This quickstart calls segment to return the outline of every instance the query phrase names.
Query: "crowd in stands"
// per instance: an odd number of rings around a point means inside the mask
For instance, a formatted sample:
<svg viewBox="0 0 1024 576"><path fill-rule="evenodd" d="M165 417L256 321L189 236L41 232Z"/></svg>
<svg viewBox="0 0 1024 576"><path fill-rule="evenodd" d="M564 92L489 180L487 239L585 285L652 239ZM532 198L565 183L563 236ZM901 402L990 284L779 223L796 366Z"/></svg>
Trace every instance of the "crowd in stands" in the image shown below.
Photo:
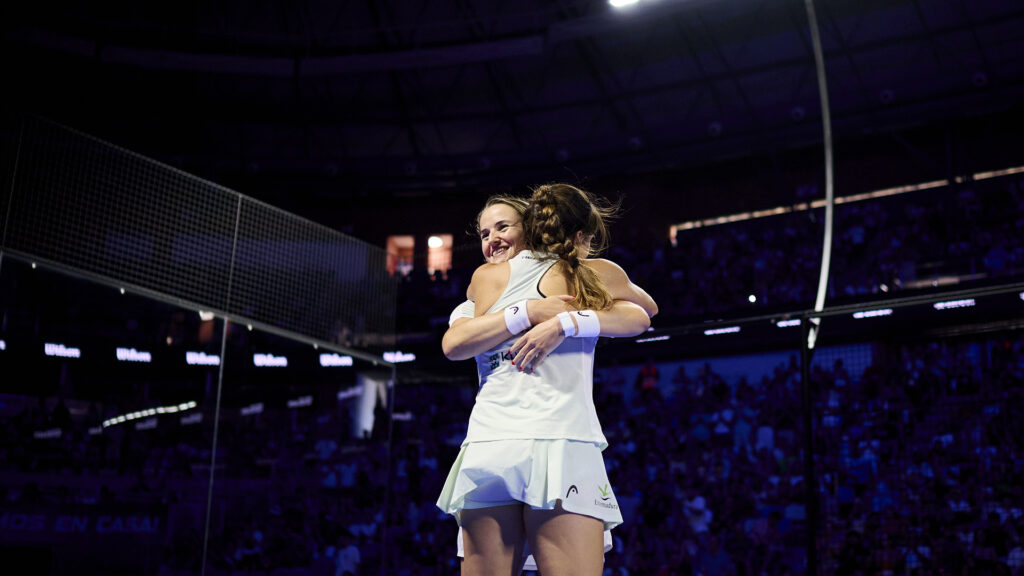
<svg viewBox="0 0 1024 576"><path fill-rule="evenodd" d="M890 196L836 205L827 302L834 304L872 297L894 297L910 289L1004 280L1024 274L1024 181L1015 175L950 187L932 188ZM642 241L631 228L613 229L609 258L623 265L633 280L655 296L662 312L657 324L666 325L729 316L757 315L769 311L809 309L813 306L822 262L823 208L679 231L673 244L666 238ZM457 269L433 275L419 269L410 273L401 289L399 317L405 331L429 330L445 323L450 309L461 301L472 270ZM477 251L475 243L466 249Z"/></svg>
<svg viewBox="0 0 1024 576"><path fill-rule="evenodd" d="M981 338L865 346L855 353L820 349L812 372L818 562L820 574L1024 574L1024 503L1024 339L1019 332ZM721 375L724 360L664 362L623 366L604 361L596 373L595 398L610 445L605 456L626 523L614 531L614 549L606 557L606 575L799 574L806 572L808 508L800 403L800 368L797 359L766 355L744 374ZM359 574L456 575L455 522L433 505L463 434L474 391L470 386L399 386L394 412L408 415L390 424L381 412L372 433L353 438L347 408L327 394L306 411L275 409L247 417L225 415L220 424L208 570L214 574ZM89 415L70 416L62 399L46 397L5 421L1 459L4 508L69 505L102 507L128 503L160 506L166 518L159 545L159 573L184 574L196 571L201 554L209 473L211 427L163 427L89 435ZM59 438L33 439L33 432L56 427L66 432Z"/></svg>
<svg viewBox="0 0 1024 576"><path fill-rule="evenodd" d="M604 455L626 522L616 530L604 572L610 576L794 575L806 572L810 510L818 508L815 549L821 575L919 574L1024 575L1024 339L1019 331L908 343L872 342L856 354L819 349L811 377L814 436L813 481L807 478L798 358L766 356L747 374L726 373L720 363L692 359L622 366L599 353L594 397L610 446ZM161 419L152 430L118 425L94 432L103 419L132 408L160 403L160 390L121 388L118 397L83 400L75 393L88 385L62 373L61 384L35 396L23 390L3 397L0 449L0 505L8 516L0 530L12 530L11 510L159 510L160 524L151 548L113 549L109 554L138 555L150 573L196 574L205 549L209 574L276 574L437 576L458 573L454 522L433 505L462 438L476 388L462 381L404 384L400 370L392 422L380 411L372 433L353 436L350 403L327 389L303 410L270 405L259 415L241 415L237 404L223 406L213 454L215 390L207 385L198 408L204 419L190 426ZM1007 280L1024 272L1024 183L1007 178L842 205L837 209L830 298L834 300L912 289L947 277ZM760 308L811 306L820 264L821 212L796 213L692 230L653 246L616 244L610 255L659 300L658 324L750 311L750 293ZM471 269L431 275L415 270L404 280L398 315L405 331L440 334L466 286ZM212 494L207 537L207 498Z"/></svg>

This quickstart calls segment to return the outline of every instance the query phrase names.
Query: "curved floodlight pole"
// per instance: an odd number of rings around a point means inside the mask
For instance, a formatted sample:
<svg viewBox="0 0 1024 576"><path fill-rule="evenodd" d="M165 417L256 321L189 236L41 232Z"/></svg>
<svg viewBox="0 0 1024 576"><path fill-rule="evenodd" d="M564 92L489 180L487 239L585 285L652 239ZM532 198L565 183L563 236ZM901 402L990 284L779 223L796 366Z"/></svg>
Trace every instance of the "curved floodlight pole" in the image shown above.
<svg viewBox="0 0 1024 576"><path fill-rule="evenodd" d="M816 576L818 560L817 553L817 536L819 520L818 485L814 461L814 429L812 387L810 380L810 368L813 352L820 327L820 316L811 316L802 323L804 336L801 348L801 375L804 479L806 510L806 575ZM805 0L809 26L814 54L820 99L825 157L825 188L826 194L824 235L819 280L814 312L823 311L829 275L833 229L834 191L833 149L830 109L824 59L817 19L813 0Z"/></svg>
<svg viewBox="0 0 1024 576"><path fill-rule="evenodd" d="M822 251L822 259L814 311L819 312L823 310L829 276L833 230L834 192L833 146L830 109L824 59L819 30L813 0L805 0L815 61L821 109L825 158L825 190L826 194L825 215L825 226ZM809 318L810 325L807 346L813 351L820 323L820 317Z"/></svg>

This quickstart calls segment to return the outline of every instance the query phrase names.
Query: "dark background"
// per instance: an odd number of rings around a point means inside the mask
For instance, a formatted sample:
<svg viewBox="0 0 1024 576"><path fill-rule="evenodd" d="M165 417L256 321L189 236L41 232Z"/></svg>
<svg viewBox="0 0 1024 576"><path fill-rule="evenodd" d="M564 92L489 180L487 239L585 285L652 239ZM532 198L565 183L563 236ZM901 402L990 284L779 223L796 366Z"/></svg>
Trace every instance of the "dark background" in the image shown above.
<svg viewBox="0 0 1024 576"><path fill-rule="evenodd" d="M597 355L595 401L611 446L604 454L627 519L606 562L606 574L1020 574L1022 567L1024 324L1024 113L1024 5L994 0L824 0L815 3L827 77L837 198L909 186L903 193L837 205L824 326L813 359L801 364L802 327L778 327L812 308L821 264L824 211L799 205L824 199L826 184L822 110L806 3L793 0L650 1L616 12L602 0L146 3L8 3L2 9L2 161L4 212L34 190L23 164L27 127L57 124L94 143L97 156L135 159L91 166L88 175L137 186L116 191L125 218L140 220L154 202L130 206L132 190L180 200L194 174L220 203L196 221L234 212L218 185L254 200L266 222L347 235L382 250L389 235L415 235L413 272L374 286L371 296L393 303L394 311L366 306L394 331L370 342L331 338L337 346L416 353L417 361L389 368L360 356L347 368L324 369L303 334L199 318L189 302L129 289L53 258L36 268L32 253L7 250L0 261L0 425L0 558L50 574L335 574L338 551L352 544L362 553L361 574L455 574L455 523L432 506L462 437L477 384L473 362L447 362L437 344L481 256L471 222L490 193L523 193L543 182L566 181L623 203L609 252L661 305L648 339L602 340ZM250 263L252 303L281 286L309 295L285 267L256 258ZM156 428L101 424L106 418L190 401L199 423L161 415ZM425 240L437 232L455 237L451 270L427 275ZM670 243L670 226L780 207L791 212L683 231ZM351 391L387 381L368 430ZM114 363L108 349L125 343L155 352L153 365ZM53 163L33 166L61 181L65 147L50 144L32 149ZM217 354L224 343L224 369L182 365L186 349ZM53 339L83 349L78 361L40 356L39 347ZM255 369L249 358L268 351L290 357L288 369ZM63 192L93 209L109 196L74 189ZM689 511L700 498L714 514L705 530ZM295 236L256 226L248 232L290 245ZM68 218L35 226L59 238ZM33 226L5 220L3 247L11 248L9 232ZM858 320L853 313L891 308L891 315ZM940 312L934 304L952 299L974 304ZM710 337L704 330L732 327L741 331ZM295 409L287 403L306 396L312 405ZM70 254L91 254L71 241Z"/></svg>

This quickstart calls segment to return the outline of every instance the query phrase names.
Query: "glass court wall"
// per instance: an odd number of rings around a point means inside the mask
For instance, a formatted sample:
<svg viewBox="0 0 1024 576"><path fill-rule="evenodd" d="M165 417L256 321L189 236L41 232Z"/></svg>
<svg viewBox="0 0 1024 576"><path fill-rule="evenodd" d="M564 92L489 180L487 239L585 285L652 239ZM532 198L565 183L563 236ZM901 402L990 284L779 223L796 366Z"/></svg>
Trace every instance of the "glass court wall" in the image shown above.
<svg viewBox="0 0 1024 576"><path fill-rule="evenodd" d="M333 563L333 551L351 541L360 542L367 568L379 562L387 548L381 517L387 492L379 489L388 472L389 399L395 374L383 354L394 343L395 283L386 272L384 251L94 138L36 118L9 119L3 143L2 248L0 259L0 418L3 428L0 464L0 550L10 561L46 574L222 573L263 567L311 569Z"/></svg>

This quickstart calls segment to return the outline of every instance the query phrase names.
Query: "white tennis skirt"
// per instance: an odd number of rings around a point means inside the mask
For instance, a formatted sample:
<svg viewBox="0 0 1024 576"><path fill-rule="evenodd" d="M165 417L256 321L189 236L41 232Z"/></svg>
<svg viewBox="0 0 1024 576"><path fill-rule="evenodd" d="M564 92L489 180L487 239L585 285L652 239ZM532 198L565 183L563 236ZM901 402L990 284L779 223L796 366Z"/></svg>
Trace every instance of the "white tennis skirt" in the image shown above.
<svg viewBox="0 0 1024 576"><path fill-rule="evenodd" d="M459 518L460 510L524 503L536 509L554 509L560 500L564 510L601 519L605 530L610 530L623 522L617 501L610 485L600 448L595 443L565 440L534 440L474 441L462 447L450 471L437 503L440 509Z"/></svg>

